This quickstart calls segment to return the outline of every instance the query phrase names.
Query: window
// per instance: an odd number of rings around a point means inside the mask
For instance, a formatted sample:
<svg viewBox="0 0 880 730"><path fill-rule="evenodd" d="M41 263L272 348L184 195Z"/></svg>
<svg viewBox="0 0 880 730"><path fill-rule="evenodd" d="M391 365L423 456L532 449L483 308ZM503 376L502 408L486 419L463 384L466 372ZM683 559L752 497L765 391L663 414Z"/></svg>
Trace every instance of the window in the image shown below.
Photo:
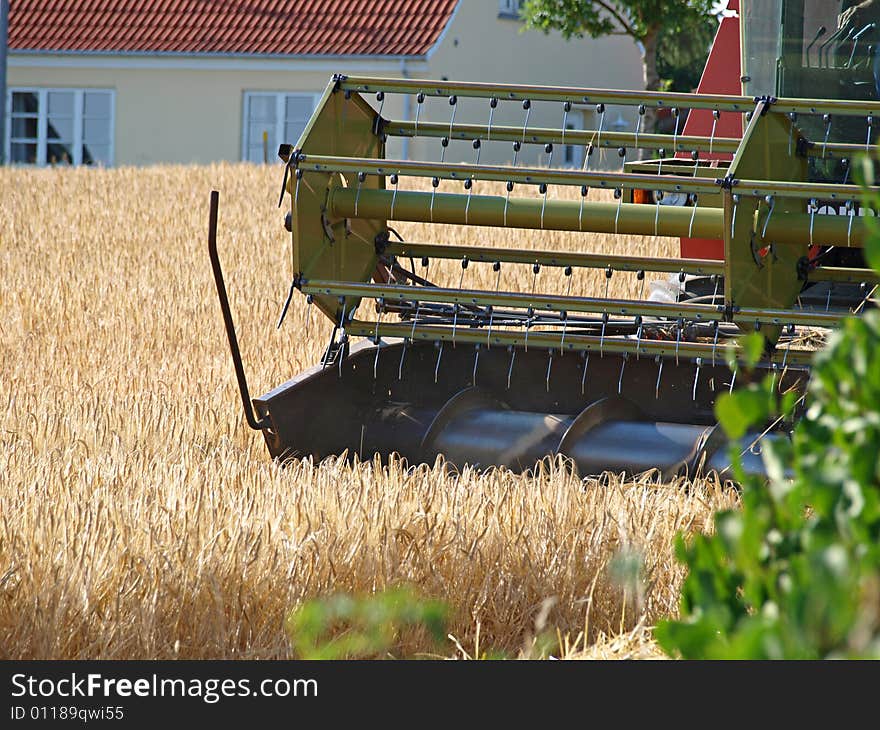
<svg viewBox="0 0 880 730"><path fill-rule="evenodd" d="M507 18L520 19L520 11L523 4L523 0L499 0L499 7L498 16L502 18Z"/></svg>
<svg viewBox="0 0 880 730"><path fill-rule="evenodd" d="M316 106L317 98L315 94L297 94L278 92L246 92L244 96L244 123L242 160L258 163L267 162L273 159L280 144L287 143L295 145L299 139Z"/></svg>
<svg viewBox="0 0 880 730"><path fill-rule="evenodd" d="M11 163L43 165L47 164L108 165L113 164L114 91L104 89L32 88L11 88L8 92L7 104L8 114L5 144L6 158Z"/></svg>

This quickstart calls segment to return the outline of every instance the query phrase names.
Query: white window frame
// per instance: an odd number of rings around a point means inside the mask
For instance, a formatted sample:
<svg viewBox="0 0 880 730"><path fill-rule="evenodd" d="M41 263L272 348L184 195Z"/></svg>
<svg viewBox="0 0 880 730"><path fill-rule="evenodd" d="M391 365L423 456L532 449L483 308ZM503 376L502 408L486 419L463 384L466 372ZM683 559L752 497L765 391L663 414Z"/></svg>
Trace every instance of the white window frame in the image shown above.
<svg viewBox="0 0 880 730"><path fill-rule="evenodd" d="M241 149L240 160L248 162L248 110L252 96L275 96L275 139L283 143L295 145L298 140L284 140L285 112L286 100L288 96L306 97L311 99L312 114L317 107L321 94L316 92L300 91L253 90L243 91L242 106ZM277 152L277 143L274 148L270 147L268 151L268 161L272 162Z"/></svg>
<svg viewBox="0 0 880 730"><path fill-rule="evenodd" d="M108 94L110 98L109 166L115 163L115 132L116 90L111 88L91 87L54 87L16 86L7 88L4 149L5 159L11 161L12 127L12 93L33 93L38 95L37 130L37 158L34 166L44 166L50 163L46 159L46 149L48 145L48 94L54 92L74 92L73 118L73 165L77 166L82 165L84 93L100 92ZM30 163L13 163L23 165Z"/></svg>

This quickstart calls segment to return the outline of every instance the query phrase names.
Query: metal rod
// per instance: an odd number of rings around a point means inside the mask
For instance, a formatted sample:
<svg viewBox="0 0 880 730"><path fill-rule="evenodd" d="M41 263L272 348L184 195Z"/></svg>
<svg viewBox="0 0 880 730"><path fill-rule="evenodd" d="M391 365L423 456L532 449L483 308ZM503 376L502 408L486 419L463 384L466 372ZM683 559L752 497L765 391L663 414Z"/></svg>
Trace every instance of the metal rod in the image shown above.
<svg viewBox="0 0 880 730"><path fill-rule="evenodd" d="M660 178L653 174L606 172L589 172L580 170L519 167L515 168L499 165L455 163L442 164L428 161L396 160L377 158L341 157L301 154L298 165L307 172L331 172L354 173L361 171L372 174L383 175L394 173L405 176L432 177L462 181L468 178L535 185L542 183L557 185L587 186L608 189L620 188L631 189L638 188L676 192L692 192L714 194L719 193L719 184L715 178L701 177L694 178L690 175L667 175ZM833 192L844 186L816 186ZM762 181L755 181L756 186L768 185ZM857 196L861 192L856 186L849 186L855 189Z"/></svg>
<svg viewBox="0 0 880 730"><path fill-rule="evenodd" d="M246 420L250 428L254 430L264 430L271 427L271 423L268 418L257 419L251 401L228 298L217 248L217 228L219 201L219 191L211 191L210 198L208 248L215 282L238 385Z"/></svg>
<svg viewBox="0 0 880 730"><path fill-rule="evenodd" d="M588 172L580 170L519 167L515 169L499 165L473 165L462 163L443 164L427 161L390 160L379 158L339 157L302 154L298 163L304 171L356 173L361 172L379 175L395 173L406 176L431 177L462 181L469 178L536 185L540 183L577 186L585 185L606 189L616 188L661 190L665 192L680 192L718 194L721 179L686 175L669 175L661 176L650 174L611 172ZM739 195L761 197L768 195L809 199L813 197L841 201L862 196L864 192L880 193L880 186L872 186L864 189L857 185L736 179L734 189Z"/></svg>
<svg viewBox="0 0 880 730"><path fill-rule="evenodd" d="M460 259L465 256L473 263L492 263L496 262L526 264L538 263L544 266L591 268L611 268L617 271L647 271L676 273L683 270L687 273L702 276L723 275L723 262L703 259L678 259L542 250L531 250L484 246L464 246L407 242L391 242L384 248L385 253L404 258L419 258L425 256L446 259ZM868 271L860 269L847 269L856 281L863 281L864 277L856 272Z"/></svg>
<svg viewBox="0 0 880 730"><path fill-rule="evenodd" d="M579 201L547 200L544 218L544 229L646 235L654 235L655 206L634 203L584 202L582 214ZM511 198L506 202L504 197L474 195L469 207L468 225L540 229L541 199ZM657 223L657 235L678 237L688 235L698 238L723 239L723 209L709 207L661 206ZM430 205L431 193L401 191L396 197L395 220L424 222L432 215L435 223L464 224L467 196L459 194L437 194L432 211ZM814 239L826 245L861 247L867 234L864 217L814 216ZM767 240L775 243L801 245L809 234L810 216L805 213L788 213L776 211L767 227ZM388 219L392 192L383 190L363 189L359 202L359 217L383 220ZM329 208L339 218L354 218L355 190L338 187L332 190Z"/></svg>
<svg viewBox="0 0 880 730"><path fill-rule="evenodd" d="M667 340L651 340L643 339L637 351L643 357L654 356L675 357L675 343ZM584 351L592 353L600 351L600 337L593 335L568 335L565 350L571 352ZM424 341L433 341L439 347L442 343L451 341L451 329L447 326L424 326L416 334L416 339ZM496 330L492 337L493 345L510 346L515 356L517 348L524 346L524 335L518 332L505 330ZM606 353L636 353L635 343L629 339L606 336L601 346ZM680 357L688 360L711 355L712 344L686 342L680 345ZM557 349L559 345L558 337L554 333L533 331L529 335L530 347L544 349ZM346 330L352 336L371 337L376 323L354 320ZM793 350L788 356L788 365L793 366L809 366L815 353L810 350ZM384 323L381 329L382 336L387 338L404 337L409 330L405 323ZM458 333L457 337L460 342L474 344L485 341L482 332L469 329ZM762 362L767 363L781 361L780 353Z"/></svg>
<svg viewBox="0 0 880 730"><path fill-rule="evenodd" d="M638 315L708 322L724 318L725 309L724 305L695 304L561 296L535 293L503 292L380 284L314 280L301 283L301 292L323 295L385 299L387 305L393 302L429 301L472 306L514 307L544 312L572 311L610 314L631 317ZM729 320L737 323L752 324L757 321L763 324L783 325L789 323L801 326L836 327L843 317L842 313L822 313L769 308L737 307L732 310Z"/></svg>
<svg viewBox="0 0 880 730"><path fill-rule="evenodd" d="M694 109L717 109L721 111L746 112L755 109L754 97L713 94L701 94L598 89L578 87L538 86L417 79L393 79L350 76L339 77L333 83L338 89L362 92L380 91L415 94L419 92L438 97L448 97L454 94L465 97L496 97L504 100L559 101L570 101L574 104L597 104L644 105L657 108L678 106ZM880 113L880 102L840 100L811 100L779 98L772 105L774 111L814 114L832 113L864 116L872 111Z"/></svg>

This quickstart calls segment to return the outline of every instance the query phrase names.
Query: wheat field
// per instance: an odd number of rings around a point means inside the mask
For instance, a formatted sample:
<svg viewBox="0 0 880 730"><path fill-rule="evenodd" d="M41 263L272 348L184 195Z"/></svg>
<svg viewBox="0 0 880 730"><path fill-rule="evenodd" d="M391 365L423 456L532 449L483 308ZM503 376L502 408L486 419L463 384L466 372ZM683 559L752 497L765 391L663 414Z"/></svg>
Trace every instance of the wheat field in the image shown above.
<svg viewBox="0 0 880 730"><path fill-rule="evenodd" d="M281 167L220 164L206 167L167 166L111 169L0 169L0 658L279 658L297 655L283 627L286 614L301 601L339 591L370 592L403 582L450 605L449 643L434 646L417 633L402 633L389 655L469 657L488 651L526 657L538 631L557 636L554 657L659 657L649 629L659 618L675 613L683 572L672 556L675 532L710 529L713 510L736 505L736 491L715 482L660 484L650 476L626 482L612 475L582 481L550 460L528 477L503 471L450 473L443 466L299 461L282 468L269 460L261 439L243 421L206 250L208 191L220 190L219 245L251 390L262 393L318 361L331 327L313 311L306 339L307 305L297 296L281 331L274 326L290 280L289 242L277 204ZM407 240L571 248L665 255L675 253L677 241L471 229L401 223L395 226ZM644 560L639 579L622 579L613 569L620 554ZM475 265L468 269L466 285L488 286L495 276ZM601 271L576 279L575 292L605 285ZM611 293L635 295L635 280L615 275ZM525 288L534 285L529 267L504 272ZM541 273L542 291L562 291L562 277ZM445 273L457 287L460 269Z"/></svg>

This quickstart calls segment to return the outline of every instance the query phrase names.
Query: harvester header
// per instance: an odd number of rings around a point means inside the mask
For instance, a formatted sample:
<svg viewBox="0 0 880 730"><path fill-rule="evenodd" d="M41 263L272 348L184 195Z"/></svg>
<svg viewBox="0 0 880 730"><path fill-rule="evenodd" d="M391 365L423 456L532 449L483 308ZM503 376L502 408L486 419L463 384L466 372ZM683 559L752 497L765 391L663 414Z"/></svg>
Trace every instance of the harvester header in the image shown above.
<svg viewBox="0 0 880 730"><path fill-rule="evenodd" d="M745 381L737 355L741 333L759 332L765 343L758 374L772 372L777 389L805 394L813 343L845 316L870 305L878 276L862 264L830 267L822 253L833 248L860 249L866 235L861 190L848 173L857 154L875 154L871 131L880 101L814 100L336 76L331 80L299 141L278 150L285 166L282 199L289 200L293 274L290 295L298 292L333 323L321 364L254 401L272 456L399 454L413 462L432 461L440 453L452 463L527 469L546 454L565 454L585 474L607 469L632 473L657 466L666 474L727 467L729 457L712 411L717 395ZM588 235L576 250L554 250L539 242L552 231L616 235L624 252L627 236L707 238L723 241L724 261L590 252ZM743 116L743 139L685 135L676 120L693 109ZM403 240L392 226L395 220L474 227L478 245L463 245L453 240ZM775 423L742 439L747 468L761 472L760 441L784 437L785 424ZM519 249L492 244L493 228L530 229L540 245ZM386 144L395 137L420 140L427 159L387 159ZM641 129L647 108L669 108L677 123L673 135ZM403 121L382 116L390 95L410 95L416 118ZM632 107L633 131L606 130L605 112L610 105ZM864 121L866 142L835 141L833 127L841 119ZM671 277L673 297L644 296L647 273ZM464 102L484 106L485 124L461 123L455 114ZM559 127L537 127L529 123L538 104L556 111ZM576 110L588 110L597 122L594 129L571 130L567 121ZM583 165L558 167L563 145L583 148ZM509 149L510 164L488 164L481 158L490 144ZM620 276L631 278L633 296L608 296L609 281ZM801 122L815 119L824 137L808 139ZM521 124L498 124L500 108L520 114ZM538 146L542 164L523 164L525 148ZM446 121L428 121L424 107L445 108ZM844 216L819 213L827 205L841 206ZM843 180L822 172L845 167Z"/></svg>

